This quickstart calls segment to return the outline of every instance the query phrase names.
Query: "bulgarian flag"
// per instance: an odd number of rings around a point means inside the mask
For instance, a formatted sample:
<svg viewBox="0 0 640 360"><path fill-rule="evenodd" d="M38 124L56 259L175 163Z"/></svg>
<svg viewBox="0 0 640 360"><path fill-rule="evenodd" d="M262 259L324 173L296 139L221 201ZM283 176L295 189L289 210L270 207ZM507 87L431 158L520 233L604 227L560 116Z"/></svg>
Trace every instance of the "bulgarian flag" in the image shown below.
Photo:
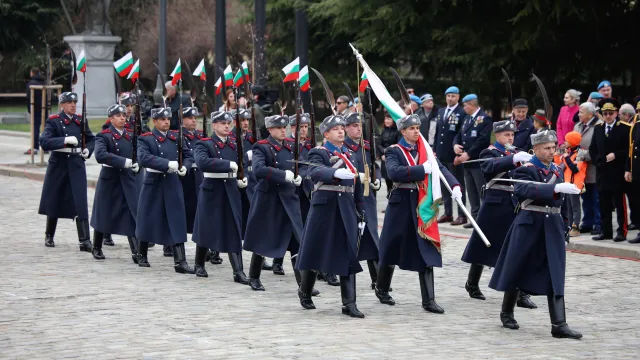
<svg viewBox="0 0 640 360"><path fill-rule="evenodd" d="M222 85L222 79L223 78L219 77L215 84L215 95L219 95L221 93Z"/></svg>
<svg viewBox="0 0 640 360"><path fill-rule="evenodd" d="M206 71L204 61L204 59L203 58L192 75L194 76L198 76L202 81L206 81Z"/></svg>
<svg viewBox="0 0 640 360"><path fill-rule="evenodd" d="M248 82L250 81L248 65L246 61L244 61L241 66L244 77L244 81Z"/></svg>
<svg viewBox="0 0 640 360"><path fill-rule="evenodd" d="M442 195L440 185L440 171L434 153L424 137L421 134L417 141L418 159L414 160L408 152L403 151L409 164L421 165L427 161L431 162L432 174L425 174L425 179L417 183L419 188L417 213L418 221L417 233L422 237L432 243L438 251L441 251L441 241L437 221L438 211L438 207L442 199ZM382 82L371 69L361 55L352 47L357 58L364 70L364 75L373 91L392 118L396 122L405 115L403 110L392 97Z"/></svg>
<svg viewBox="0 0 640 360"><path fill-rule="evenodd" d="M308 91L310 87L308 70L308 66L304 66L300 71L299 74L299 78L300 90L304 92Z"/></svg>
<svg viewBox="0 0 640 360"><path fill-rule="evenodd" d="M294 61L285 66L282 70L286 75L283 81L284 82L288 82L293 81L298 79L299 71L299 67L300 63L299 58L298 56Z"/></svg>
<svg viewBox="0 0 640 360"><path fill-rule="evenodd" d="M120 77L124 77L130 74L131 68L134 66L132 52L128 52L125 56L113 63L116 70Z"/></svg>
<svg viewBox="0 0 640 360"><path fill-rule="evenodd" d="M228 65L225 69L223 73L225 84L225 86L232 86L233 84L233 76L232 69L230 65Z"/></svg>
<svg viewBox="0 0 640 360"><path fill-rule="evenodd" d="M86 71L86 59L85 52L83 49L77 59L77 64L76 71L85 73Z"/></svg>
<svg viewBox="0 0 640 360"><path fill-rule="evenodd" d="M234 78L233 79L233 83L235 87L238 87L243 84L244 80L244 77L243 70L239 68Z"/></svg>
<svg viewBox="0 0 640 360"><path fill-rule="evenodd" d="M369 83L368 78L367 80L366 72L363 72L359 86L359 92L364 93Z"/></svg>
<svg viewBox="0 0 640 360"><path fill-rule="evenodd" d="M172 85L174 85L175 86L181 78L181 62L179 58L177 62L177 63L170 76L172 76Z"/></svg>
<svg viewBox="0 0 640 360"><path fill-rule="evenodd" d="M138 59L133 66L127 77L127 79L131 79L131 80L134 84L135 82L139 77L139 59Z"/></svg>

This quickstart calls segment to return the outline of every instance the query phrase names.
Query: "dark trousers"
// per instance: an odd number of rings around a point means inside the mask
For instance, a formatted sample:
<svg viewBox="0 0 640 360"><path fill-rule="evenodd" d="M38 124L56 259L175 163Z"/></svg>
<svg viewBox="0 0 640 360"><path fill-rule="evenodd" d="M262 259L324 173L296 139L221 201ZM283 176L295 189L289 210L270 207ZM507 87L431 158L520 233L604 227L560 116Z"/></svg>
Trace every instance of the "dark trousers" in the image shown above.
<svg viewBox="0 0 640 360"><path fill-rule="evenodd" d="M474 219L476 219L480 208L481 202L482 188L485 183L484 177L480 168L479 167L470 169L464 168L464 181L471 208L470 211Z"/></svg>
<svg viewBox="0 0 640 360"><path fill-rule="evenodd" d="M39 150L39 144L40 130L42 122L42 118L41 112L34 112L34 131L33 146L34 150Z"/></svg>
<svg viewBox="0 0 640 360"><path fill-rule="evenodd" d="M625 194L619 191L602 191L598 193L600 206L600 211L602 222L602 233L608 237L613 237L612 218L612 214L613 206L615 206L618 225L617 232L618 235L626 236L628 228L627 217L627 210Z"/></svg>
<svg viewBox="0 0 640 360"><path fill-rule="evenodd" d="M631 183L626 183L626 195L628 199L629 205L629 211L630 217L629 215L630 222L637 226L640 225L640 216L638 206L639 206L638 199L638 195L640 195L640 189L637 189L638 186L640 186L640 181L636 181ZM634 192L634 186L637 187Z"/></svg>
<svg viewBox="0 0 640 360"><path fill-rule="evenodd" d="M592 184L587 183L589 184L585 184L585 192L581 194L582 199L582 203L583 215L581 228L590 229L594 227L600 227L601 225L600 211L599 198L595 182Z"/></svg>
<svg viewBox="0 0 640 360"><path fill-rule="evenodd" d="M458 181L461 185L464 184L465 177L464 172L463 165L454 166L454 163L442 163L449 171ZM445 186L443 184L441 187L444 201L445 215L448 216L453 216L453 206L451 194L447 191ZM466 206L466 195L464 191L462 193L462 201ZM458 209L458 216L464 217L465 215L461 209Z"/></svg>

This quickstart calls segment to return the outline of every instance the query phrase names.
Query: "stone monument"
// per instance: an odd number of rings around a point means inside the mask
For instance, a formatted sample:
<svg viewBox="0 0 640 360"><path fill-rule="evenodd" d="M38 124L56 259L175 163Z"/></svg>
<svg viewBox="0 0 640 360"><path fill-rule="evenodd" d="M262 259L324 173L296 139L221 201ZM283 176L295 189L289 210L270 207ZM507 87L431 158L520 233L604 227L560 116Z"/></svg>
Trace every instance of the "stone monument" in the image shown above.
<svg viewBox="0 0 640 360"><path fill-rule="evenodd" d="M119 37L111 35L108 13L111 0L83 0L85 19L85 30L80 34L63 37L78 57L83 50L85 51L87 71L86 76L87 117L91 119L106 119L106 109L115 102L115 93L116 93L113 62L115 46L123 40ZM80 113L82 106L82 94L84 90L84 73L78 72L78 80L73 89L79 96L79 101L77 105L77 112Z"/></svg>

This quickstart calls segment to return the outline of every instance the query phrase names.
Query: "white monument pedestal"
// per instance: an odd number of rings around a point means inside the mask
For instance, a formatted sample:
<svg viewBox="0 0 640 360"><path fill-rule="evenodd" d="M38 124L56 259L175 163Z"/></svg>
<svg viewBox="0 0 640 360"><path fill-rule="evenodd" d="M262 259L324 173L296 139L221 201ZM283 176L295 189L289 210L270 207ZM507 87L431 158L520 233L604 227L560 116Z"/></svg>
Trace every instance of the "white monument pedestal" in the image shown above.
<svg viewBox="0 0 640 360"><path fill-rule="evenodd" d="M83 50L85 51L87 71L86 77L87 118L92 119L107 119L106 111L108 107L116 102L115 71L113 64L114 60L114 52L116 44L120 43L122 39L118 36L96 35L75 35L64 37L64 41L68 43L78 57ZM85 73L78 72L78 80L74 87L74 92L78 93L79 99L77 106L77 113L80 114L82 107L82 96L84 89L84 79Z"/></svg>

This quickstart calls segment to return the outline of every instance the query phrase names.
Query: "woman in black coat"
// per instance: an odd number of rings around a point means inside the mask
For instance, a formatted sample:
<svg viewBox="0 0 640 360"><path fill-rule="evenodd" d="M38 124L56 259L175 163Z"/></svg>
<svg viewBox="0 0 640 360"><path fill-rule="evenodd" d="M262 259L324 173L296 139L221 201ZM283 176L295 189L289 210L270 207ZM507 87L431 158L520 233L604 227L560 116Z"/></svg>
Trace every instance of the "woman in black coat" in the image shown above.
<svg viewBox="0 0 640 360"><path fill-rule="evenodd" d="M386 169L385 162L385 157L384 155L385 149L392 145L397 144L400 138L400 133L397 128L395 123L388 113L385 112L384 124L384 128L380 136L380 140L377 144L378 148L377 150L378 154L382 154L381 157L382 162L381 166L382 176L385 180L387 188L387 194L388 194L393 185L393 181L389 179Z"/></svg>

